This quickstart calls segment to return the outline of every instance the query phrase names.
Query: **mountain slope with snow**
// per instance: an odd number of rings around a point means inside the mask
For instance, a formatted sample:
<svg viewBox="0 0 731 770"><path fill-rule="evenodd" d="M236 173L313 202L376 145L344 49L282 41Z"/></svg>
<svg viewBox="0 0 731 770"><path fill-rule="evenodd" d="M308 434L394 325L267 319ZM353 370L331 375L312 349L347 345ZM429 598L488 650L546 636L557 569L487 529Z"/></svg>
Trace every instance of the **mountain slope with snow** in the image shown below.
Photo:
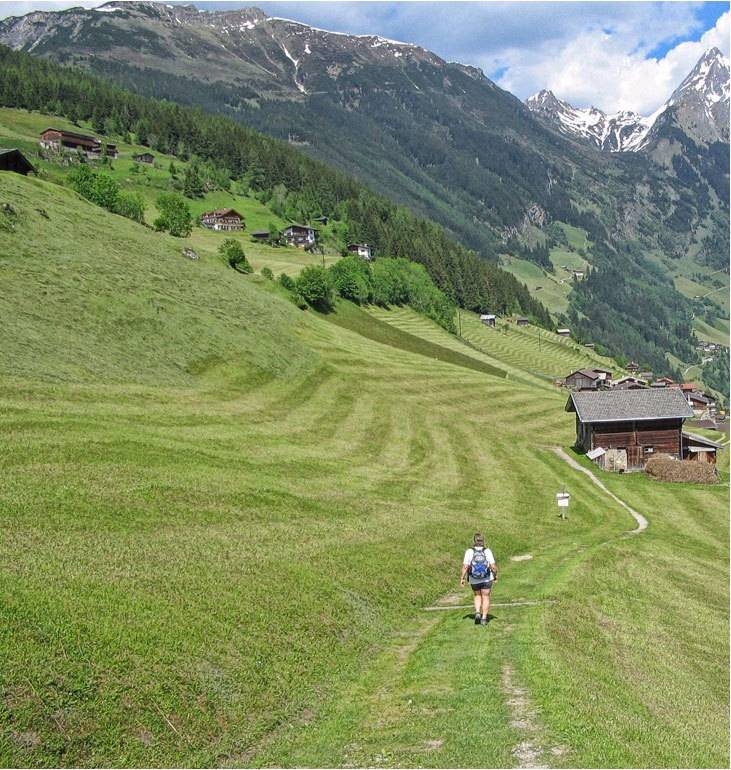
<svg viewBox="0 0 731 770"><path fill-rule="evenodd" d="M623 111L613 114L608 114L594 107L586 108L577 108L558 98L549 90L543 90L526 100L527 106L536 114L557 126L564 133L571 136L579 136L588 140L603 150L620 151L636 150L640 147L652 124L650 120L630 111Z"/></svg>
<svg viewBox="0 0 731 770"><path fill-rule="evenodd" d="M652 115L645 117L630 111L608 114L594 107L578 108L558 98L549 90L543 90L525 100L531 111L566 135L586 139L601 149L616 152L636 151L650 148L659 137L660 128L668 123L667 111L672 110L675 124L692 139L703 144L718 141L729 142L729 63L718 48L713 48L705 53L667 101Z"/></svg>

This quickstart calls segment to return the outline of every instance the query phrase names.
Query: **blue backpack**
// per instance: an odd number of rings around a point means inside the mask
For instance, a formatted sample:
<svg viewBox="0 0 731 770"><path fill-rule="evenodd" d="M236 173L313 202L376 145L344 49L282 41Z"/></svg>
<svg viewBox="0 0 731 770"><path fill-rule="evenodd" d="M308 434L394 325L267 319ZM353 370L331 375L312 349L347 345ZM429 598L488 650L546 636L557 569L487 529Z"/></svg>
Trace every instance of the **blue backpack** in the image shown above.
<svg viewBox="0 0 731 770"><path fill-rule="evenodd" d="M474 547L473 556L470 565L470 577L476 581L486 581L490 579L491 573L489 565L483 547Z"/></svg>

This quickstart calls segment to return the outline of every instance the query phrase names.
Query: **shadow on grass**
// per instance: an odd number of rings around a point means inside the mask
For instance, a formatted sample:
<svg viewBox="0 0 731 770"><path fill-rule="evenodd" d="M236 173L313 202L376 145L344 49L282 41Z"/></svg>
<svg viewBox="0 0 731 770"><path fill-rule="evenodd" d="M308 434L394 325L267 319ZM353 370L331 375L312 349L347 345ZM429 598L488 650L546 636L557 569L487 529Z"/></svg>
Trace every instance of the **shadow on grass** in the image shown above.
<svg viewBox="0 0 731 770"><path fill-rule="evenodd" d="M504 379L508 374L503 370L459 352L428 341L422 338L399 329L372 316L351 302L340 300L335 310L323 315L326 319L339 326L355 332L371 340L400 349Z"/></svg>

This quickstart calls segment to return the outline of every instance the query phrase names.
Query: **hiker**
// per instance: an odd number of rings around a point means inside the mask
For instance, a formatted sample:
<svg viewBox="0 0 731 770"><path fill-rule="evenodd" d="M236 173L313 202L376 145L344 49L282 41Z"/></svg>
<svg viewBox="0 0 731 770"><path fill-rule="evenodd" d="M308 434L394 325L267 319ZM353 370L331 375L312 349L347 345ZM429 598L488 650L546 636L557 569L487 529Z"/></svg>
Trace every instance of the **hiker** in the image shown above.
<svg viewBox="0 0 731 770"><path fill-rule="evenodd" d="M474 592L475 624L486 625L489 610L491 587L497 580L497 566L492 552L489 548L485 548L485 543L483 535L476 533L473 540L473 547L467 549L464 554L460 582L461 587L465 585L465 576L469 575L469 582Z"/></svg>

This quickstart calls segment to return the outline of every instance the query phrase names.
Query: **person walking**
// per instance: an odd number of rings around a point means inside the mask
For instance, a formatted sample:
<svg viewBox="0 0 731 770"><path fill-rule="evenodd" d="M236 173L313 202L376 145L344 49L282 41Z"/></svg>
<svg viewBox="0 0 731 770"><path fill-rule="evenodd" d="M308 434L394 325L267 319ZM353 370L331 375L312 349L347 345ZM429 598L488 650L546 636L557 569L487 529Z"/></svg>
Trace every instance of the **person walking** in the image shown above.
<svg viewBox="0 0 731 770"><path fill-rule="evenodd" d="M465 586L465 580L467 576L474 595L475 614L474 619L476 624L486 625L490 604L491 588L498 578L495 559L491 549L485 547L485 541L482 534L476 533L473 540L473 546L466 550L463 559L460 581L461 586Z"/></svg>

